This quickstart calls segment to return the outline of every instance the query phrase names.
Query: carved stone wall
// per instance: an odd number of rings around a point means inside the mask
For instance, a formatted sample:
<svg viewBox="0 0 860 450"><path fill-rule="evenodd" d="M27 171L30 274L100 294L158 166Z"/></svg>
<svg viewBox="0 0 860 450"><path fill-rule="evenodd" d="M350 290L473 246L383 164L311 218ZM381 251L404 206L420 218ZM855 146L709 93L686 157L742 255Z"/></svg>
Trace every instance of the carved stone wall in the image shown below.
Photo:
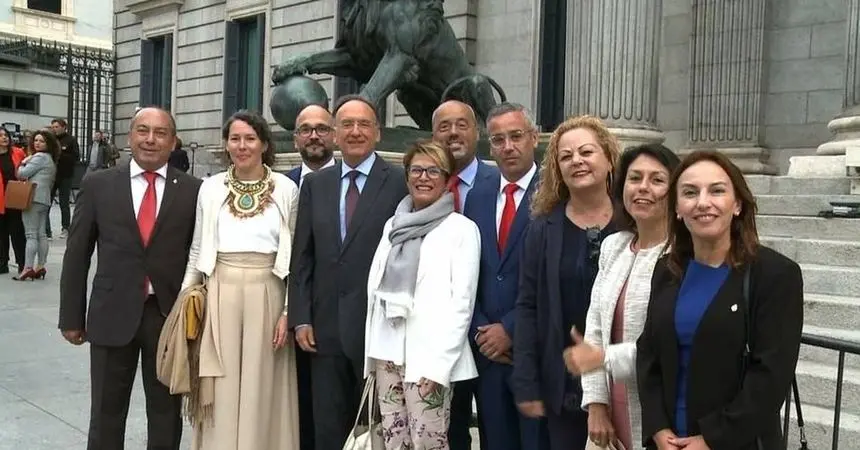
<svg viewBox="0 0 860 450"><path fill-rule="evenodd" d="M689 133L689 150L702 149L719 149L733 157L736 163L747 173L768 173L774 170L767 163L770 153L761 146L763 86L765 67L764 47L766 18L766 0L694 0L690 66Z"/></svg>
<svg viewBox="0 0 860 450"><path fill-rule="evenodd" d="M663 138L657 127L657 90L662 0L569 0L567 7L568 23L566 64L568 69L565 85L566 116L586 113L598 116L609 124L624 144L630 145L642 142L662 142Z"/></svg>

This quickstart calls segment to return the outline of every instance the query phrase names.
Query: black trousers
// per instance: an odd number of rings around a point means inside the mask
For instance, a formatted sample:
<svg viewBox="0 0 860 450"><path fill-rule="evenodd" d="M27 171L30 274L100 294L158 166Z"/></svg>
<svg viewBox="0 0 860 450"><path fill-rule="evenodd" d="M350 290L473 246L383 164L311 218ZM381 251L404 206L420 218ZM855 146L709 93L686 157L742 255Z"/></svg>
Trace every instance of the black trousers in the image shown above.
<svg viewBox="0 0 860 450"><path fill-rule="evenodd" d="M477 384L477 379L465 380L454 383L451 403L450 420L448 432L448 437L450 450L471 450L472 438L470 432L470 426L472 415L472 400L476 392ZM481 450L486 450L485 442L485 438L483 434L484 430L479 426L479 438Z"/></svg>
<svg viewBox="0 0 860 450"><path fill-rule="evenodd" d="M299 426L300 434L300 450L314 450L315 446L313 411L312 378L311 375L311 354L296 346L296 365L298 389Z"/></svg>
<svg viewBox="0 0 860 450"><path fill-rule="evenodd" d="M139 359L141 363L142 380L145 393L148 428L147 450L179 450L182 428L181 416L181 396L171 396L168 388L159 382L156 375L156 359L158 338L165 319L161 314L155 296L150 296L145 305L142 319L136 334L129 344L119 347L91 345L91 415L87 450L120 450L124 448L126 423L132 389Z"/></svg>
<svg viewBox="0 0 860 450"><path fill-rule="evenodd" d="M586 412L581 410L572 411L562 410L558 415L547 408L546 413L550 450L584 450L587 442L588 435L587 420L588 416Z"/></svg>
<svg viewBox="0 0 860 450"><path fill-rule="evenodd" d="M15 261L20 271L24 265L24 258L26 243L21 210L6 209L4 214L0 214L0 267L7 265L10 260L10 240L11 242L11 249L14 251Z"/></svg>
<svg viewBox="0 0 860 450"><path fill-rule="evenodd" d="M363 375L363 361L353 361L344 355L318 355L314 354L310 356L313 381L312 385L313 423L315 431L315 450L341 450L354 424L364 384Z"/></svg>

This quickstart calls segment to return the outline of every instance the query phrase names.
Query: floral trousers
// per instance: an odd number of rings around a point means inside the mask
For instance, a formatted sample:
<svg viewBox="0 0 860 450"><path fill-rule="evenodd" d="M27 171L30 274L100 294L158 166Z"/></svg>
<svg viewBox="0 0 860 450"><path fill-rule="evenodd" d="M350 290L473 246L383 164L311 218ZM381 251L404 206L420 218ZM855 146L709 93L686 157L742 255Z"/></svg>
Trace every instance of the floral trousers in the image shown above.
<svg viewBox="0 0 860 450"><path fill-rule="evenodd" d="M407 383L403 381L405 371L403 366L399 366L387 361L376 361L376 378L379 408L382 424L385 450L449 450L447 434L450 418L450 410L452 393L451 389L440 386L423 398L416 383Z"/></svg>

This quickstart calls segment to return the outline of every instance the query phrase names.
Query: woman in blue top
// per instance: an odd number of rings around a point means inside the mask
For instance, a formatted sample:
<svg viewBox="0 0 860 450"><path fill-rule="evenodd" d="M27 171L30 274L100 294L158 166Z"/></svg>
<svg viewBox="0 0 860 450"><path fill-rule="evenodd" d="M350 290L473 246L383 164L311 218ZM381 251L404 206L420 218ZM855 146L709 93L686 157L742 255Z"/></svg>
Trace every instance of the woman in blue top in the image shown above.
<svg viewBox="0 0 860 450"><path fill-rule="evenodd" d="M723 155L716 152L695 152L687 157L676 170L670 185L669 209L676 215L669 228L670 253L657 263L652 280L651 296L644 330L637 343L637 370L642 416L643 443L647 448L696 450L775 449L782 445L779 410L792 380L798 356L803 319L803 284L799 266L787 257L759 244L755 223L756 203L740 170ZM749 316L744 291L746 273L749 277ZM751 353L744 357L748 336Z"/></svg>

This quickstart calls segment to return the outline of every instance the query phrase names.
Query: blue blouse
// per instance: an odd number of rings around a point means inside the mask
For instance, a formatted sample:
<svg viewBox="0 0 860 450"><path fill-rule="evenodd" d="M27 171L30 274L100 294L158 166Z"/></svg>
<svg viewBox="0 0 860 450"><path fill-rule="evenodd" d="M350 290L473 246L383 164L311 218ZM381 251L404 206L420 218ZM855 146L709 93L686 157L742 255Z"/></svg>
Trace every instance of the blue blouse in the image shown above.
<svg viewBox="0 0 860 450"><path fill-rule="evenodd" d="M680 287L675 310L675 322L678 344L679 356L678 379L675 410L675 426L677 435L681 437L687 436L687 411L686 402L690 356L696 331L701 319L730 273L728 265L724 264L716 268L690 260Z"/></svg>

